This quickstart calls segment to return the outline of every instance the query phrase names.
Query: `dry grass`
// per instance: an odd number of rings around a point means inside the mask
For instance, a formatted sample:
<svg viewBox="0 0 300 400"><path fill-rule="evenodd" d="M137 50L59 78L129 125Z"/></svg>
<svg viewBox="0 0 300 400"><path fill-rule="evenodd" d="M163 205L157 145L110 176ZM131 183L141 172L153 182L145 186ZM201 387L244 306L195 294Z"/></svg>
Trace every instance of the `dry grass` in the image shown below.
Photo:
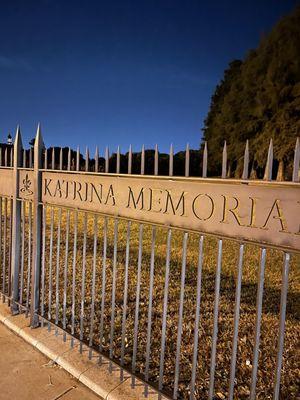
<svg viewBox="0 0 300 400"><path fill-rule="evenodd" d="M265 275L265 280L257 388L257 399L272 399L278 332L281 279L283 255L280 251L268 250ZM257 280L260 252L258 246L246 245L244 258L236 378L235 399L244 399L249 398L254 340ZM216 399L226 399L228 394L230 362L232 345L236 274L237 270L238 244L226 240L223 244L223 251L219 315L219 325L215 382ZM209 377L214 298L215 273L217 258L217 239L205 237L204 244L204 257L201 299L201 322L199 337L199 350L195 398L207 398ZM285 343L281 385L281 399L296 399L299 394L299 378L300 374L299 355L300 323L300 263L299 256L293 256L290 268ZM188 399L191 368L196 300L196 287L199 235L190 234L188 240L187 264L184 303L184 318L180 365L180 396ZM169 297L165 362L164 389L168 392L173 388L181 271L183 233L175 230L172 236ZM155 385L158 381L161 338L163 292L165 276L165 265L167 229L157 228L155 250L155 267L151 345L150 378ZM145 225L143 239L142 277L139 316L137 371L143 376L145 365L146 338L149 291L149 281L151 238L152 227ZM132 222L131 229L128 298L126 329L126 351L125 360L127 368L131 368L137 270L139 225ZM118 237L114 358L120 360L124 286L125 254L127 222L120 220L118 228ZM111 311L112 272L114 220L109 219L106 276L104 331L103 347L105 352L109 351ZM88 226L86 264L84 337L87 341L90 334L90 323L93 247L93 216L88 214ZM103 218L98 217L98 235L94 331L93 336L93 347L99 348L99 328L102 286ZM83 214L79 213L78 248L76 267L76 334L79 335L79 325L82 273ZM62 325L63 281L63 269L65 257L66 210L63 210L61 224L61 242L59 263L59 324ZM68 265L67 306L67 331L71 328L71 307L74 213L71 212ZM50 211L48 208L47 215L45 270L46 274L45 289L45 312L48 306L49 271ZM55 217L53 251L53 287L54 291L51 301L52 318L55 318L55 272L57 260L57 240L58 210L55 210Z"/></svg>

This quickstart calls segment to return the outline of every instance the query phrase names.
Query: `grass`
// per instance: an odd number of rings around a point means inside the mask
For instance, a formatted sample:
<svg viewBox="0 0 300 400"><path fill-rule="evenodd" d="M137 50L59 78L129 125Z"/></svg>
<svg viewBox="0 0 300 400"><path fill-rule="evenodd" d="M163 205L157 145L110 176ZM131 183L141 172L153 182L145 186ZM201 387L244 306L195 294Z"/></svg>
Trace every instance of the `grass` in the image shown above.
<svg viewBox="0 0 300 400"><path fill-rule="evenodd" d="M257 386L257 399L272 399L273 391L278 335L281 280L283 252L268 249L266 264ZM257 277L260 258L260 250L257 245L245 245L236 372L235 399L249 399L253 354L256 307ZM231 351L232 345L236 279L239 244L224 239L222 261L215 382L215 399L224 399L228 397ZM200 324L195 398L205 399L208 395L212 335L216 264L218 240L205 235L200 314ZM298 347L300 338L300 257L293 255L290 266L285 342L281 384L281 399L298 399L300 368ZM188 244L183 315L183 332L181 345L179 390L181 398L189 399L194 331L199 235L190 233L188 237ZM183 232L174 230L172 234L166 344L164 371L164 390L170 394L173 390L181 273ZM162 311L165 277L167 229L157 227L156 232L151 343L150 380L154 385L158 383L161 342ZM144 225L137 359L137 373L144 375L148 313L152 226ZM131 370L134 318L136 297L139 223L131 223L130 252L125 348L125 365ZM59 325L62 326L64 269L66 238L66 210L62 210L61 220L58 209L54 209L53 261L51 311L52 319L55 319L56 266L59 265ZM119 220L118 228L116 293L115 304L115 330L113 338L113 356L118 361L121 355L121 337L123 306L127 222ZM103 345L104 354L108 352L110 341L114 219L108 219L108 234ZM88 340L90 336L90 324L94 236L93 229L94 217L88 213L87 234L86 271L84 313L84 340ZM93 347L98 348L101 304L103 256L103 217L98 217L94 328L93 333ZM83 255L83 213L79 213L76 270L76 287L75 330L78 337L80 328L80 310ZM67 331L71 330L72 276L73 239L74 229L74 211L70 216L67 293ZM45 275L45 312L48 312L50 224L50 208L47 208ZM60 254L57 261L57 236L59 219L61 223L61 237Z"/></svg>

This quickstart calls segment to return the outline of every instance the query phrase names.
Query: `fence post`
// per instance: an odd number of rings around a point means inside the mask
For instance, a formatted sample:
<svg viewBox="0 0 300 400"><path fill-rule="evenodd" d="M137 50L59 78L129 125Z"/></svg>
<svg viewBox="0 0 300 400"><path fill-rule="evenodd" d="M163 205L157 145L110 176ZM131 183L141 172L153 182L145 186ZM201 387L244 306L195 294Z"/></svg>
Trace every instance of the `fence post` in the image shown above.
<svg viewBox="0 0 300 400"><path fill-rule="evenodd" d="M41 199L41 174L40 169L42 166L42 152L44 147L41 132L40 125L38 125L34 146L34 180L33 187L34 191L33 204L33 249L32 264L31 287L30 321L31 328L39 327L39 319L38 315L40 292L40 277L41 255L41 242L42 234L41 236L42 222L42 207L40 203Z"/></svg>
<svg viewBox="0 0 300 400"><path fill-rule="evenodd" d="M19 188L19 178L18 169L21 165L22 147L22 143L20 129L18 126L17 129L14 145L13 170L13 201L12 216L13 214L12 224L11 265L11 276L10 276L12 288L12 294L11 313L14 315L19 313L19 308L17 304L19 297L19 277L20 255L20 239L21 217L21 202L17 200L18 196Z"/></svg>

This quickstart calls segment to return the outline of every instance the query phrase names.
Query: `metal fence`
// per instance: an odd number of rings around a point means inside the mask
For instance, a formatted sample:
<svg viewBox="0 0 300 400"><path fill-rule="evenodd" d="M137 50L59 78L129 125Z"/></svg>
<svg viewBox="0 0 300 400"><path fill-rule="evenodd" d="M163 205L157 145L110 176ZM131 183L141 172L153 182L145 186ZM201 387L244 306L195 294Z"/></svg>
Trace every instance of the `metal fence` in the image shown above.
<svg viewBox="0 0 300 400"><path fill-rule="evenodd" d="M110 172L109 150L101 159L97 149L94 160L90 160L88 149L83 159L79 151L46 151L39 127L33 149L23 150L19 128L16 135L14 147L6 149L0 163L0 242L2 297L10 302L13 313L25 312L30 317L32 327L46 324L57 333L62 330L64 339L81 352L88 345L90 358L97 353L101 364L108 358L110 371L120 366L120 381L130 371L133 388L137 377L144 382L146 397L152 390L171 398L210 399L290 399L297 398L299 362L294 352L299 338L299 276L300 228L299 139L296 143L292 182L272 182L273 150L271 141L263 180L249 180L249 147L246 143L243 173L240 180L227 179L227 151L224 145L221 179L207 177L208 154L206 145L203 152L202 178L189 178L190 154L188 146L185 155L184 177L173 177L173 150L171 146L169 158L169 177L159 176L159 152L156 146L153 161L153 176L145 175L145 148L140 153L140 175L132 174L132 148L127 154L128 174L120 174L120 149L116 152L114 173ZM103 163L104 172L99 172Z"/></svg>

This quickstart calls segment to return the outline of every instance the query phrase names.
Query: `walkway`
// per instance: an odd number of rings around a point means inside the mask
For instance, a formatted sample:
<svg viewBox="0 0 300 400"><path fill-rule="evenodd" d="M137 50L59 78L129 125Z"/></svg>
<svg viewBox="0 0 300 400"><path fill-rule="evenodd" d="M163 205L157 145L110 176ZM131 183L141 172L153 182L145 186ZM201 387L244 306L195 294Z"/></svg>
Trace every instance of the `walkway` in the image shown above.
<svg viewBox="0 0 300 400"><path fill-rule="evenodd" d="M60 367L52 362L29 344L12 332L0 322L0 400L97 400L101 399L72 377Z"/></svg>

